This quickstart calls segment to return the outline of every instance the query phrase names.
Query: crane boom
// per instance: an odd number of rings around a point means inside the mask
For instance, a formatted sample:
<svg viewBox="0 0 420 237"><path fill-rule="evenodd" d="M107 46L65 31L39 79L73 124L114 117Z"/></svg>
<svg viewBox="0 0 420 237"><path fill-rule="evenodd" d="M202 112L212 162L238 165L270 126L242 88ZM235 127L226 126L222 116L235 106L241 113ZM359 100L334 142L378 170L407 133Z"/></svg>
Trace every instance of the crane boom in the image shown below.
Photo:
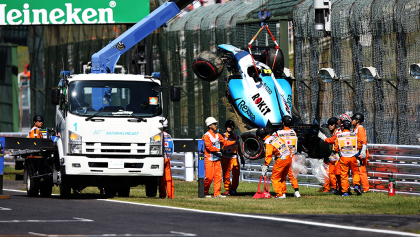
<svg viewBox="0 0 420 237"><path fill-rule="evenodd" d="M143 19L110 43L98 52L92 55L92 62L91 73L114 73L115 66L121 55L131 48L147 36L164 24L170 19L175 16L187 5L195 0L171 0L173 1L166 2Z"/></svg>

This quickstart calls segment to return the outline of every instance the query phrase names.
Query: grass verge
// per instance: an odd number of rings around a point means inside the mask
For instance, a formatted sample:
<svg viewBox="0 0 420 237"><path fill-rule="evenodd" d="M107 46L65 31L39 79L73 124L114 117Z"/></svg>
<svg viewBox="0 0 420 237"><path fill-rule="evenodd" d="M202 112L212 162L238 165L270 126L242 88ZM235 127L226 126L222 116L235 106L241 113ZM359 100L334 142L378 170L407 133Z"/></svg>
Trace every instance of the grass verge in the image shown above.
<svg viewBox="0 0 420 237"><path fill-rule="evenodd" d="M115 197L114 200L118 200L159 205L188 208L211 211L243 213L276 214L383 214L406 215L416 215L420 213L420 198L413 196L406 196L398 195L391 197L384 193L367 193L360 196L352 195L348 197L344 197L318 192L318 188L310 188L300 187L301 198L293 198L294 191L292 187L288 187L288 194L286 199L252 199L258 187L258 183L249 183L241 182L238 189L238 196L229 196L223 199L217 198L198 198L198 182L193 182L175 181L175 199L170 199L150 198L146 197L144 186L140 186L131 188L130 197L126 198ZM92 187L88 187L82 191L82 195L86 195L99 194L99 189ZM53 192L59 194L58 188L54 187ZM273 188L269 187L272 195L274 195Z"/></svg>

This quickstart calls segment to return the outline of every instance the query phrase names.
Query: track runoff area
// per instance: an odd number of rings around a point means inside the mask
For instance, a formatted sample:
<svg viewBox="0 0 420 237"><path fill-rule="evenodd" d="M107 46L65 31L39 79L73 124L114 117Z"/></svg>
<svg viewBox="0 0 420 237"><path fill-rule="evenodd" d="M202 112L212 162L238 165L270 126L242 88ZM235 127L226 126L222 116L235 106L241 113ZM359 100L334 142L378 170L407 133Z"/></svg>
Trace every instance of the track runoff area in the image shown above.
<svg viewBox="0 0 420 237"><path fill-rule="evenodd" d="M136 203L109 199L58 199L56 194L51 198L28 198L25 191L7 189L3 190L13 197L0 202L0 236L4 235L11 236L22 235L25 230L25 235L46 236L157 236L212 236L219 234L229 236L241 235L248 236L259 234L270 234L279 233L279 229L286 236L326 236L336 234L343 236L420 236L414 233L396 231L326 223L265 215L258 215L207 211L185 208Z"/></svg>

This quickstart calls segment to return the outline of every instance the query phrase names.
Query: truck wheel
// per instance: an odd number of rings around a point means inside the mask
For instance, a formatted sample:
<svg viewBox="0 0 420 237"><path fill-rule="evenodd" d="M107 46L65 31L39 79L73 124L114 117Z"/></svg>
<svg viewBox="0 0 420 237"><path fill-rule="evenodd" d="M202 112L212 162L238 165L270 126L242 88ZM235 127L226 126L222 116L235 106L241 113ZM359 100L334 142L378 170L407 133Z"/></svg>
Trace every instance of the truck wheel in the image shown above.
<svg viewBox="0 0 420 237"><path fill-rule="evenodd" d="M33 178L33 173L30 167L28 167L27 170L27 177L26 181L27 187L27 196L30 197L37 197L39 192L39 179L37 178Z"/></svg>
<svg viewBox="0 0 420 237"><path fill-rule="evenodd" d="M40 193L41 197L50 197L52 193L52 188L53 184L52 182L52 178L46 177L48 178L44 178L44 180L40 182Z"/></svg>
<svg viewBox="0 0 420 237"><path fill-rule="evenodd" d="M66 198L70 197L71 192L71 188L68 182L67 177L64 176L61 171L59 171L60 183L59 181L60 197L62 198Z"/></svg>
<svg viewBox="0 0 420 237"><path fill-rule="evenodd" d="M112 197L118 196L117 195L117 189L113 187L106 187L105 190L105 195Z"/></svg>
<svg viewBox="0 0 420 237"><path fill-rule="evenodd" d="M151 179L147 182L145 186L146 192L146 196L149 197L156 197L157 193L157 190L158 178L153 178Z"/></svg>
<svg viewBox="0 0 420 237"><path fill-rule="evenodd" d="M118 189L118 197L129 197L130 191L130 187L122 187Z"/></svg>
<svg viewBox="0 0 420 237"><path fill-rule="evenodd" d="M258 137L256 135L256 128L241 134L240 139L240 143L239 143L243 156L247 159L251 160L255 160L260 159L265 157L265 145L263 141Z"/></svg>

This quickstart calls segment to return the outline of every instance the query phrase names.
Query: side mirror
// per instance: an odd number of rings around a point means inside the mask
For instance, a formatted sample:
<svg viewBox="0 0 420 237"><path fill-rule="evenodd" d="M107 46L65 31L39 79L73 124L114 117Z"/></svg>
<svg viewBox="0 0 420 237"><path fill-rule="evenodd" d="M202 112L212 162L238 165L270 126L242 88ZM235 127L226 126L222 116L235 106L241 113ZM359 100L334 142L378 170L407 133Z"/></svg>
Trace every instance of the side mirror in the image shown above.
<svg viewBox="0 0 420 237"><path fill-rule="evenodd" d="M173 85L170 89L170 98L172 102L179 102L181 99L181 88L177 87L173 87Z"/></svg>
<svg viewBox="0 0 420 237"><path fill-rule="evenodd" d="M59 105L60 99L60 90L58 89L52 89L51 94L51 103L54 105Z"/></svg>

